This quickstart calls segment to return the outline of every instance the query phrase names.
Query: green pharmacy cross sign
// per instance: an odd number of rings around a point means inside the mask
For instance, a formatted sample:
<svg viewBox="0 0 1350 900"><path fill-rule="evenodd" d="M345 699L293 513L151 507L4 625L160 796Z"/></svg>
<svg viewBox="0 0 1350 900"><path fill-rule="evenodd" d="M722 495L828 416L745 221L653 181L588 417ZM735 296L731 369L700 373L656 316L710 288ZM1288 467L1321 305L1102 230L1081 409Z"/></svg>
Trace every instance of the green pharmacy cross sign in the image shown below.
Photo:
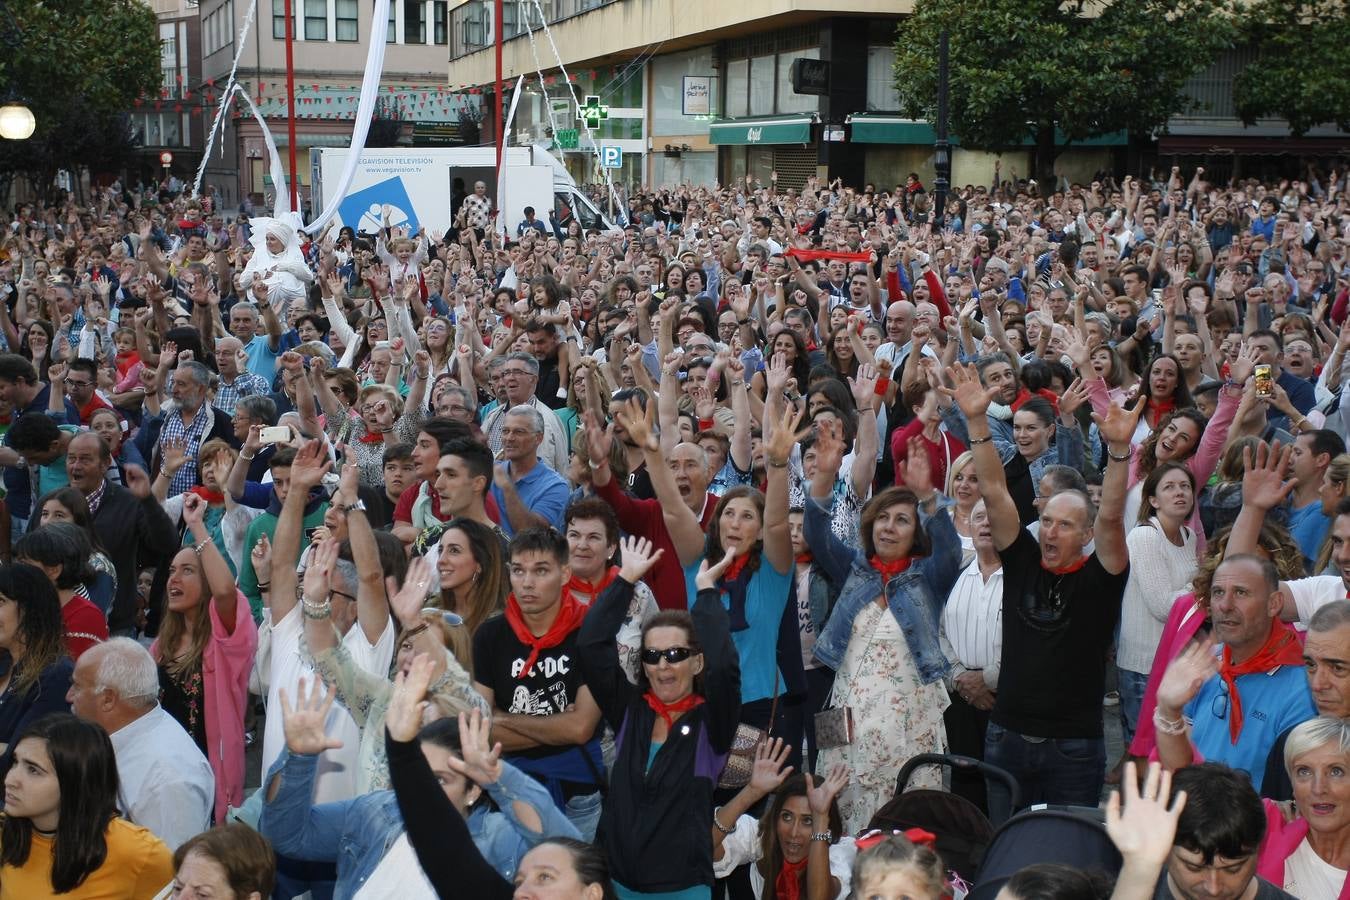
<svg viewBox="0 0 1350 900"><path fill-rule="evenodd" d="M603 119L607 119L609 114L609 107L600 103L600 97L593 95L588 95L585 99L585 103L578 107L577 117L585 122L588 128L595 129Z"/></svg>

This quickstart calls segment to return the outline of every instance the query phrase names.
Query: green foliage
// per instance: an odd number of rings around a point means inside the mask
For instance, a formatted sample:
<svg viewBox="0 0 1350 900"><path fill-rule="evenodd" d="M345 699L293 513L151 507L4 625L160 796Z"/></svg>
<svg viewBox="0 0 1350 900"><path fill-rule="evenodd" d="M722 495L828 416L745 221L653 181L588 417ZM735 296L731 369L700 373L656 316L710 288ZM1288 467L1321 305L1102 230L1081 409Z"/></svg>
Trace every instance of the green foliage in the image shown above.
<svg viewBox="0 0 1350 900"><path fill-rule="evenodd" d="M138 96L158 97L161 85L160 44L155 13L140 0L6 0L12 19L0 23L0 31L17 28L13 49L0 52L0 98L12 89L33 111L37 125L33 137L23 142L0 142L0 169L26 171L42 180L60 168L113 168L131 146L126 114Z"/></svg>
<svg viewBox="0 0 1350 900"><path fill-rule="evenodd" d="M937 52L941 30L949 31L950 127L965 146L1000 149L1036 140L1044 152L1058 128L1070 142L1125 129L1137 134L1149 133L1188 105L1181 88L1188 77L1207 66L1220 49L1230 44L1233 28L1219 0L1110 0L1093 4L1039 0L918 0L914 14L899 24L895 74L904 114L918 118L935 119ZM1038 160L1042 172L1050 161Z"/></svg>
<svg viewBox="0 0 1350 900"><path fill-rule="evenodd" d="M1350 131L1350 56L1345 51L1350 42L1350 22L1345 3L1340 0L1260 0L1248 8L1242 23L1243 34L1257 47L1257 60L1241 72L1234 82L1234 99L1239 115L1247 125L1262 117L1284 118L1297 136L1320 124L1333 123L1343 131Z"/></svg>

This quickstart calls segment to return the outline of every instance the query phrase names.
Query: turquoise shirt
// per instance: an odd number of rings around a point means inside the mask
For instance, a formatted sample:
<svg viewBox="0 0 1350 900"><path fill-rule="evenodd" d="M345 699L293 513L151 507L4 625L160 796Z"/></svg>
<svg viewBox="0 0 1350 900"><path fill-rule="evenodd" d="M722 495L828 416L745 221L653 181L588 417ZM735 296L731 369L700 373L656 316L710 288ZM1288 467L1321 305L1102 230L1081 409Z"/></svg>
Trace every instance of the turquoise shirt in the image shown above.
<svg viewBox="0 0 1350 900"><path fill-rule="evenodd" d="M775 696L775 680L781 692L784 683L777 666L777 641L780 624L788 599L792 574L776 572L766 558L761 555L759 566L747 585L745 614L750 628L730 633L739 655L743 705ZM688 604L691 608L698 595L695 581L702 559L684 568ZM723 606L730 607L729 594L722 592Z"/></svg>

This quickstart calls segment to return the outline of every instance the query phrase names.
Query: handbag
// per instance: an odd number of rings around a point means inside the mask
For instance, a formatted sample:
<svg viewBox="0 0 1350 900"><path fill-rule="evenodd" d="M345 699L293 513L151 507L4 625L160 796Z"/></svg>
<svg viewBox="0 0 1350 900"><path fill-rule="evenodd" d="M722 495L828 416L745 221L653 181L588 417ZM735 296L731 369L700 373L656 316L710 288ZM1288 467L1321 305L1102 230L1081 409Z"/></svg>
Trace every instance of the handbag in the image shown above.
<svg viewBox="0 0 1350 900"><path fill-rule="evenodd" d="M851 744L854 737L854 724L852 708L846 703L854 687L850 684L848 693L842 700L840 706L823 709L814 715L815 739L816 750L832 749ZM875 626L861 657L865 659L876 633ZM889 610L883 608L881 615L887 615Z"/></svg>
<svg viewBox="0 0 1350 900"><path fill-rule="evenodd" d="M774 698L772 703L768 730L744 723L738 724L726 762L716 786L722 789L739 789L749 783L753 771L756 750L759 745L769 740L776 715L779 685L779 673L775 663Z"/></svg>

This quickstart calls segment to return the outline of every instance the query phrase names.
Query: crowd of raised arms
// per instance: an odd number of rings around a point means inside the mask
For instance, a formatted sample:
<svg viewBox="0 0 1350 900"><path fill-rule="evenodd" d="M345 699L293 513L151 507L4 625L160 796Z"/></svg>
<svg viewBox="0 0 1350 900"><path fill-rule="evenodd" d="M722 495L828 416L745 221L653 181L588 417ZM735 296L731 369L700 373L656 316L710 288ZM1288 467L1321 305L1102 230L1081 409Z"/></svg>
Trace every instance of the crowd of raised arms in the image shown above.
<svg viewBox="0 0 1350 900"><path fill-rule="evenodd" d="M1344 172L1328 165L1289 182L1212 181L1203 168L1048 187L1017 180L956 189L940 209L915 175L889 189L816 181L634 191L624 229L590 234L564 208L503 223L481 184L452 210L446 235L389 224L370 234L221 211L211 198L102 187L84 203L18 204L0 239L0 449L4 514L0 516L0 898L430 898L864 900L1151 898L1350 898L1350 403L1340 402L1350 367L1350 216ZM955 849L965 836L895 828L890 806L903 788L936 789L995 826L1035 803L1104 809L1119 864L1099 871L1055 862L1053 841L1023 840L1024 867L992 881ZM969 766L901 768L921 753L972 756L1009 775L987 780ZM1108 753L1106 721L1118 719L1125 751Z"/></svg>

